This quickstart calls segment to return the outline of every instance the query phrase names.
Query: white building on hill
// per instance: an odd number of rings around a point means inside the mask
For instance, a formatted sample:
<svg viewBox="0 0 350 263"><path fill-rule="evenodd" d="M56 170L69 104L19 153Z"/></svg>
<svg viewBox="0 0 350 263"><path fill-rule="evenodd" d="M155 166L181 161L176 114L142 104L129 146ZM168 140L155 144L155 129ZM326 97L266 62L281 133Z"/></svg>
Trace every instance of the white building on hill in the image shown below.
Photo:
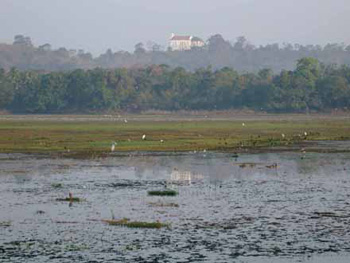
<svg viewBox="0 0 350 263"><path fill-rule="evenodd" d="M194 47L201 47L205 45L204 41L201 39L197 37L189 36L183 36L172 34L171 35L169 42L169 47L174 51L178 51L189 50Z"/></svg>

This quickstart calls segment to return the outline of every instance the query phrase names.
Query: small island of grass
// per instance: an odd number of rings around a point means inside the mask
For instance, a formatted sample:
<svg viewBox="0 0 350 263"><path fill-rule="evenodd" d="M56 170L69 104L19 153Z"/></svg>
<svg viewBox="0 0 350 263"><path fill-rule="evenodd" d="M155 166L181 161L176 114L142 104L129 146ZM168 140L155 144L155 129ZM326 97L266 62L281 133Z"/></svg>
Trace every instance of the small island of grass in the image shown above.
<svg viewBox="0 0 350 263"><path fill-rule="evenodd" d="M130 228L152 228L159 229L165 227L169 227L169 224L162 223L157 221L158 222L150 222L134 221L130 222L129 219L123 218L125 219L117 220L101 220L104 222L110 225L119 226L124 226Z"/></svg>
<svg viewBox="0 0 350 263"><path fill-rule="evenodd" d="M148 195L151 196L174 196L178 195L178 192L174 190L156 190L152 191L148 191Z"/></svg>

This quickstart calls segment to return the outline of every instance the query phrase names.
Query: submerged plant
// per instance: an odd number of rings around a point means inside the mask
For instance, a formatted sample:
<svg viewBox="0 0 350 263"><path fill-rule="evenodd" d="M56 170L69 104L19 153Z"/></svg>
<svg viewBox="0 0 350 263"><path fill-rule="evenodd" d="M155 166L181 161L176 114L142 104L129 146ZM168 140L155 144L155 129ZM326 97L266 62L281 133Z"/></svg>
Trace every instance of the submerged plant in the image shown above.
<svg viewBox="0 0 350 263"><path fill-rule="evenodd" d="M69 243L64 246L64 250L66 251L75 252L86 250L90 249L89 248L89 246L85 244L79 244Z"/></svg>
<svg viewBox="0 0 350 263"><path fill-rule="evenodd" d="M51 186L53 188L63 188L63 184L61 183L52 183Z"/></svg>
<svg viewBox="0 0 350 263"><path fill-rule="evenodd" d="M132 228L155 228L159 229L163 227L169 227L169 225L167 224L162 223L158 222L128 222L126 225L127 227Z"/></svg>
<svg viewBox="0 0 350 263"><path fill-rule="evenodd" d="M148 195L153 196L174 196L178 195L178 192L174 190L157 190L153 191L148 191Z"/></svg>
<svg viewBox="0 0 350 263"><path fill-rule="evenodd" d="M126 250L133 251L138 250L142 247L140 245L136 245L130 244L126 246L125 249Z"/></svg>

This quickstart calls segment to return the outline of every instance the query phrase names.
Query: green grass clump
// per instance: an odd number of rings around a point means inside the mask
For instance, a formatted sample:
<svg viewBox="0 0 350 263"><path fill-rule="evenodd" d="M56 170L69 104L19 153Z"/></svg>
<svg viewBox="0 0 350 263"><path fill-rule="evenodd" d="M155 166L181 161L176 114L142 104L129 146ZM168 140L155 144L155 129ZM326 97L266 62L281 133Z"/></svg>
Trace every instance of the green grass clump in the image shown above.
<svg viewBox="0 0 350 263"><path fill-rule="evenodd" d="M102 220L102 221L107 223L110 225L124 226L130 228L148 228L159 229L165 227L169 227L169 224L167 224L159 222L143 222L139 221L129 222L129 219L123 218L125 219L117 220Z"/></svg>
<svg viewBox="0 0 350 263"><path fill-rule="evenodd" d="M153 196L174 196L179 195L177 194L179 193L174 190L157 190L155 191L148 191L148 195Z"/></svg>
<svg viewBox="0 0 350 263"><path fill-rule="evenodd" d="M84 200L82 199L77 197L73 197L73 198L68 197L66 198L57 198L56 201L63 202L81 202Z"/></svg>
<svg viewBox="0 0 350 263"><path fill-rule="evenodd" d="M11 225L11 221L3 221L5 222L0 222L0 227L10 227Z"/></svg>

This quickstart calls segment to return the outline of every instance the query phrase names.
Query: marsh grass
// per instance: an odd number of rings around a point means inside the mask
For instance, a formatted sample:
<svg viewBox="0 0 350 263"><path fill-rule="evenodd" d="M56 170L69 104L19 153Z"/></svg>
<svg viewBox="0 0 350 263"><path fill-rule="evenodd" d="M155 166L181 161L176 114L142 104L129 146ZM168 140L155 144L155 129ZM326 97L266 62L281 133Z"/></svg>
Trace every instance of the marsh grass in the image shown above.
<svg viewBox="0 0 350 263"><path fill-rule="evenodd" d="M115 152L141 151L194 151L213 150L239 152L243 149L257 149L283 147L287 148L305 141L326 140L348 140L350 132L350 120L346 118L334 118L330 116L324 119L310 117L309 119L294 117L294 115L282 115L272 119L259 120L258 118L244 121L246 125L242 128L242 121L234 120L197 120L193 121L177 120L168 121L164 120L155 121L147 120L134 121L127 124L121 122L103 121L74 121L73 116L71 121L53 120L10 120L4 119L0 120L0 152L45 153L57 153L67 156L75 156L79 158L92 158L111 155L110 148L112 141L118 142ZM142 134L147 134L147 140L142 140ZM285 138L281 138L281 134L285 134ZM307 132L307 136L302 135Z"/></svg>
<svg viewBox="0 0 350 263"><path fill-rule="evenodd" d="M148 191L148 195L151 196L174 196L178 195L178 192L174 190L170 190L166 189L168 190L160 190Z"/></svg>
<svg viewBox="0 0 350 263"><path fill-rule="evenodd" d="M149 222L135 221L131 221L130 223L129 219L125 218L124 219L118 220L101 220L104 222L110 225L115 226L122 226L130 228L144 228L159 229L164 227L168 227L171 225L163 223L156 221L158 222Z"/></svg>

